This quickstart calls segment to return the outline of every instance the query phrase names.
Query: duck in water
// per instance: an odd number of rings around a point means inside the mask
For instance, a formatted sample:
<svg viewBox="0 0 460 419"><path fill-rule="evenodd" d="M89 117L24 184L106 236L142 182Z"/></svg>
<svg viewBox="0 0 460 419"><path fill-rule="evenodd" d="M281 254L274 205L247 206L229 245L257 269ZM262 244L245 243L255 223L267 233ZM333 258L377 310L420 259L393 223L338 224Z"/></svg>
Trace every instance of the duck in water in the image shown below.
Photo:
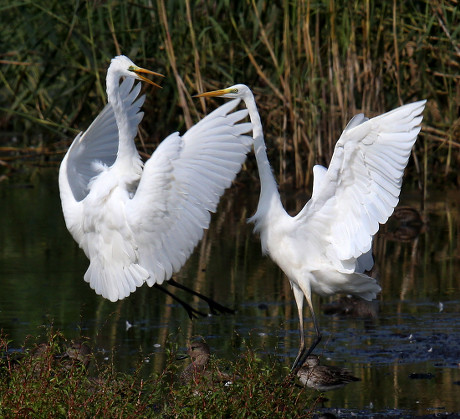
<svg viewBox="0 0 460 419"><path fill-rule="evenodd" d="M319 357L315 355L309 355L302 366L297 373L297 375L303 385L320 391L327 391L340 388L352 382L359 381L361 379L352 375L350 371L344 368L333 366L320 365Z"/></svg>

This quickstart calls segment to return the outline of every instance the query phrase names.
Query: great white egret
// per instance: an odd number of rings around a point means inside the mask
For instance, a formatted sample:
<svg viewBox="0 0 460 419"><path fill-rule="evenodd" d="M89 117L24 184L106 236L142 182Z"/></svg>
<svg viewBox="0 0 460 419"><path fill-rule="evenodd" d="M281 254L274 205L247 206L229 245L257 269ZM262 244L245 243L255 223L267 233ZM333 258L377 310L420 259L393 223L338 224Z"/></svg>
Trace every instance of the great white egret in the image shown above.
<svg viewBox="0 0 460 419"><path fill-rule="evenodd" d="M426 100L405 105L369 120L362 113L353 117L338 140L328 169L319 165L313 166L314 175L312 197L304 207L295 217L291 217L283 207L275 180L267 157L261 121L252 92L247 86L239 84L228 88L201 94L195 97L211 97L240 98L244 100L253 126L254 148L261 185L260 197L256 213L249 221L255 223L255 231L260 233L262 251L270 256L286 274L290 282L298 309L300 333L300 348L293 366L293 373L299 369L322 338L312 303L311 291L323 296L339 293L351 294L367 300L374 299L381 288L374 279L364 273L372 268L373 263L371 245L380 225L387 221L398 201L404 171L413 145L420 130L421 116ZM303 324L303 307L304 297L309 306L316 333L316 339L307 351L305 344L305 334Z"/></svg>
<svg viewBox="0 0 460 419"><path fill-rule="evenodd" d="M133 87L135 79L155 84L141 75L145 73L158 74L138 67L124 55L112 59L106 75L108 103L87 130L76 137L62 161L59 173L59 185L63 211L67 228L90 260L90 266L83 277L97 293L113 302L124 298L146 282L150 286L163 283L182 267L210 222L210 213L215 211L220 197L239 171L252 145L252 137L245 135L252 127L249 122L238 123L248 115L248 110L235 110L240 100L235 100L220 107L196 124L181 137L177 132L170 135L160 144L147 162L143 164L135 146L134 139L143 114L140 109L146 97L139 97L140 83Z"/></svg>

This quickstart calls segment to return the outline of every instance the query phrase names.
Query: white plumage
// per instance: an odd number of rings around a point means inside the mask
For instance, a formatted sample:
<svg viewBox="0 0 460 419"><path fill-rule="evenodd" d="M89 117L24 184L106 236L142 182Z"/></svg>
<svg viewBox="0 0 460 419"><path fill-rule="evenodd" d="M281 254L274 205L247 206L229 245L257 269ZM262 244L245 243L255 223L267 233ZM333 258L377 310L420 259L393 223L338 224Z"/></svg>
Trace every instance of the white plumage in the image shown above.
<svg viewBox="0 0 460 419"><path fill-rule="evenodd" d="M291 284L298 309L301 339L299 352L293 367L294 372L299 369L321 339L319 327L314 312L311 299L311 291L325 296L340 293L352 294L371 301L381 289L376 280L363 273L371 269L374 263L371 252L372 240L379 227L388 220L398 202L404 170L420 128L425 101L412 103L371 119L366 118L363 114L357 115L350 121L337 142L329 167L315 166L312 197L299 214L292 218L283 208L266 152L261 121L252 92L246 85L236 85L226 89L205 93L197 96L220 96L228 98L242 98L247 106L253 127L254 148L261 184L261 190L257 211L251 219L260 235L263 252L269 254L287 276ZM316 340L306 351L303 324L303 307L304 297L309 305L317 336Z"/></svg>
<svg viewBox="0 0 460 419"><path fill-rule="evenodd" d="M84 278L97 293L112 301L124 298L146 282L149 286L162 283L181 268L209 225L211 212L215 211L220 197L239 171L252 144L252 137L243 135L252 129L250 122L241 122L248 114L247 110L234 111L240 100L229 102L204 118L183 135L174 132L162 142L144 166L134 144L137 127L143 116L140 110L145 96L139 97L140 83L133 87L135 79L148 80L138 74L147 71L136 66L126 57L120 56L113 59L107 73L108 104L86 131L77 136L63 159L58 176L62 206L67 228L91 262ZM125 78L120 86L120 77Z"/></svg>

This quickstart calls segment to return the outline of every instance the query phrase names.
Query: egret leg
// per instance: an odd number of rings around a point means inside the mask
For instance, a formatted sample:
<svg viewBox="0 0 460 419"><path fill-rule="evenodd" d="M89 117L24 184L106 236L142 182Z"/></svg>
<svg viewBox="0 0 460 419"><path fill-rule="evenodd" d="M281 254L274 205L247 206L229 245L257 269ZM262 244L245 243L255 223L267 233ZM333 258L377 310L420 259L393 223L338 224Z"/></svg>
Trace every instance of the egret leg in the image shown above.
<svg viewBox="0 0 460 419"><path fill-rule="evenodd" d="M292 367L292 371L305 351L305 336L303 320L303 308L304 294L302 290L294 283L292 283L292 288L298 310L299 326L300 338L300 342L299 351Z"/></svg>
<svg viewBox="0 0 460 419"><path fill-rule="evenodd" d="M231 309L220 304L214 300L204 295L199 293L192 289L187 287L184 285L177 282L171 278L168 280L168 284L169 284L183 290L188 292L198 297L203 300L207 303L212 314L226 313L231 314L235 314L235 310Z"/></svg>
<svg viewBox="0 0 460 419"><path fill-rule="evenodd" d="M305 345L303 348L303 353L298 355L294 364L292 368L292 374L296 374L299 369L301 368L308 356L312 353L315 348L319 343L321 341L322 337L317 319L314 311L311 296L311 292L309 293L305 293L305 297L309 306L316 333L316 339L309 348L308 351L305 351Z"/></svg>
<svg viewBox="0 0 460 419"><path fill-rule="evenodd" d="M178 297L165 288L158 284L154 284L154 286L173 298L176 301L183 306L183 307L187 312L189 316L190 319L197 318L198 318L198 316L206 317L207 315L206 314L195 309Z"/></svg>

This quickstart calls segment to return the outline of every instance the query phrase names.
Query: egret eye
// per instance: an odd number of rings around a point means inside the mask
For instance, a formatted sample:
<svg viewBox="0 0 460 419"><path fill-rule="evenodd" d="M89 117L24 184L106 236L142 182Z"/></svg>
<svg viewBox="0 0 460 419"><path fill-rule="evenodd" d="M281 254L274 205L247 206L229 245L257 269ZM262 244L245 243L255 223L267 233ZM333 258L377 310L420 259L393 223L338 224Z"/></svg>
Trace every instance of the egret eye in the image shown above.
<svg viewBox="0 0 460 419"><path fill-rule="evenodd" d="M234 89L232 89L231 93L237 94L238 93L238 89L236 88Z"/></svg>
<svg viewBox="0 0 460 419"><path fill-rule="evenodd" d="M133 65L129 66L128 71L134 72L136 70L135 66L131 66Z"/></svg>

